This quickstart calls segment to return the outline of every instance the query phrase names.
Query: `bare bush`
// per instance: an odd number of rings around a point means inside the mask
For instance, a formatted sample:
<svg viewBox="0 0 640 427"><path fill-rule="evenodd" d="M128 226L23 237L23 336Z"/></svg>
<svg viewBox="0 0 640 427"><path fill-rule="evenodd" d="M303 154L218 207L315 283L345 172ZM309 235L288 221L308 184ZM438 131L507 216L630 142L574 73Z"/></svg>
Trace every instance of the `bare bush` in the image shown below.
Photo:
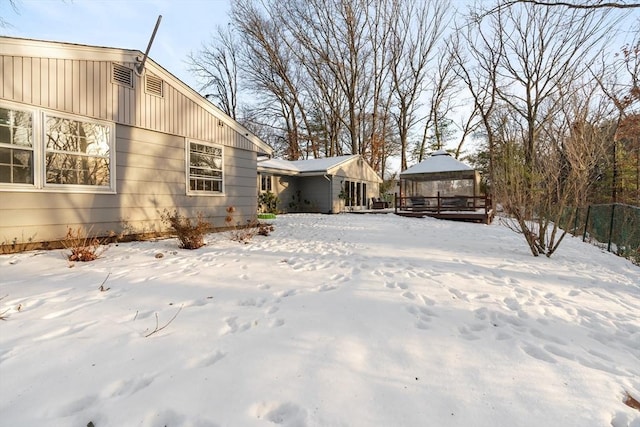
<svg viewBox="0 0 640 427"><path fill-rule="evenodd" d="M242 224L234 221L233 214L236 210L232 205L226 208L227 215L225 218L225 223L230 240L239 242L240 243L248 243L256 234L264 236L268 236L274 229L273 225L265 223L261 223L256 219L251 219L246 221L246 224Z"/></svg>
<svg viewBox="0 0 640 427"><path fill-rule="evenodd" d="M212 230L212 225L204 219L203 213L198 213L196 218L193 222L188 218L179 214L176 209L172 212L165 210L161 216L162 221L165 223L175 232L180 243L180 247L184 249L197 249L204 246L204 236Z"/></svg>
<svg viewBox="0 0 640 427"><path fill-rule="evenodd" d="M74 228L68 227L68 229L65 237L61 242L62 246L70 252L67 256L68 261L73 262L77 261L82 262L86 262L98 259L106 249L108 247L103 245L103 241L97 237L91 235L91 229L88 231L82 227Z"/></svg>

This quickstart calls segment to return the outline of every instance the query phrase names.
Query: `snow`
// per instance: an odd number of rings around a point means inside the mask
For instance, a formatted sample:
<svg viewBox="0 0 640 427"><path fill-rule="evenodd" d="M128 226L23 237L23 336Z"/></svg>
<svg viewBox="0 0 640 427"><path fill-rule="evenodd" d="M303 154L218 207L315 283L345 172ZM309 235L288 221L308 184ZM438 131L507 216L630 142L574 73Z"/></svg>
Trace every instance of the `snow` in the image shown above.
<svg viewBox="0 0 640 427"><path fill-rule="evenodd" d="M304 174L314 172L322 172L326 173L328 170L357 157L357 155L346 155L341 156L313 159L308 159L292 161L281 159L272 158L270 159L260 160L258 165L263 168L289 171Z"/></svg>
<svg viewBox="0 0 640 427"><path fill-rule="evenodd" d="M451 155L444 151L436 151L420 163L412 166L401 173L401 177L405 177L410 175L457 171L471 171L474 169L458 160L454 159Z"/></svg>
<svg viewBox="0 0 640 427"><path fill-rule="evenodd" d="M624 404L625 392L640 399L640 269L629 262L569 236L552 258L532 258L522 238L497 221L490 225L401 217L390 214L295 215L278 216L272 236L257 236L248 244L233 242L224 234L210 234L207 247L192 251L178 249L176 239L111 245L96 262L68 264L62 251L43 251L0 256L0 358L0 424L8 426L185 426L589 426L640 427L640 412Z"/></svg>

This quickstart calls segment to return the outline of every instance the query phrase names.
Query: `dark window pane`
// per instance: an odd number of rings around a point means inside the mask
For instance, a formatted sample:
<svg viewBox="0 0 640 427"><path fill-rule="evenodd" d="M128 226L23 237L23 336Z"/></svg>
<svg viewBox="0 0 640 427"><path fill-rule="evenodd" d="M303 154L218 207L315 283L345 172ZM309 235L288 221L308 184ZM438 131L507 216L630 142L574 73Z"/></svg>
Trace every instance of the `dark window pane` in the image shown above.
<svg viewBox="0 0 640 427"><path fill-rule="evenodd" d="M0 175L0 182L7 183L12 183L33 184L33 151L27 150L15 149L0 147L0 167L2 171Z"/></svg>

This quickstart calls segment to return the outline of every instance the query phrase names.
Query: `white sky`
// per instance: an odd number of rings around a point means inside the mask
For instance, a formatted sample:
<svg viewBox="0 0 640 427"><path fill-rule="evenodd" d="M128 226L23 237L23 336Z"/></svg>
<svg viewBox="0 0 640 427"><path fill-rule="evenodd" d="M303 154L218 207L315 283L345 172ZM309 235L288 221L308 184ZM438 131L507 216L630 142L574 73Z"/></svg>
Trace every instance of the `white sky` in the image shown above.
<svg viewBox="0 0 640 427"><path fill-rule="evenodd" d="M208 41L217 24L227 24L230 0L38 0L17 0L18 13L14 11L7 0L0 0L0 16L12 26L0 29L0 35L46 40L69 42L73 43L131 49L145 51L159 15L163 17L150 52L151 58L194 89L199 89L194 77L189 73L185 61L188 53L198 51L204 41Z"/></svg>

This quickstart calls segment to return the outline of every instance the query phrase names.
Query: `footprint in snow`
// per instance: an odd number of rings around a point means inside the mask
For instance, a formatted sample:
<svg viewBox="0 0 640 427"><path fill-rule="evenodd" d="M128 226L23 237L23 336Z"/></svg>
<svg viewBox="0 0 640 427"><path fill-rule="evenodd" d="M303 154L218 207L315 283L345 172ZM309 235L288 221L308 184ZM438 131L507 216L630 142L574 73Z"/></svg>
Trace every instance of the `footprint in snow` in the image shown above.
<svg viewBox="0 0 640 427"><path fill-rule="evenodd" d="M556 363L556 361L548 352L543 349L530 344L525 343L521 348L524 352L530 356L542 361L550 363Z"/></svg>
<svg viewBox="0 0 640 427"><path fill-rule="evenodd" d="M481 338L474 334L473 334L471 330L466 326L463 325L458 328L459 334L460 332L461 337L467 340L477 340Z"/></svg>
<svg viewBox="0 0 640 427"><path fill-rule="evenodd" d="M307 411L294 403L287 402L285 403L263 403L256 405L255 412L255 416L259 419L263 419L268 421L271 423L288 427L307 427Z"/></svg>
<svg viewBox="0 0 640 427"><path fill-rule="evenodd" d="M237 320L237 316L233 316L235 317L230 317L225 319L225 325L220 331L220 335L233 334L238 332L242 332L247 330L251 327L251 323L247 322L242 323L238 324ZM257 324L256 320L253 324Z"/></svg>
<svg viewBox="0 0 640 427"><path fill-rule="evenodd" d="M104 394L110 398L124 396L130 396L142 390L150 385L154 381L153 377L141 376L136 378L116 381L106 387Z"/></svg>
<svg viewBox="0 0 640 427"><path fill-rule="evenodd" d="M217 351L210 354L207 354L201 357L193 358L186 363L189 368L203 368L208 367L216 363L225 357L227 354L221 351Z"/></svg>
<svg viewBox="0 0 640 427"><path fill-rule="evenodd" d="M337 286L328 284L324 284L320 286L315 289L319 292L325 292L337 289Z"/></svg>

